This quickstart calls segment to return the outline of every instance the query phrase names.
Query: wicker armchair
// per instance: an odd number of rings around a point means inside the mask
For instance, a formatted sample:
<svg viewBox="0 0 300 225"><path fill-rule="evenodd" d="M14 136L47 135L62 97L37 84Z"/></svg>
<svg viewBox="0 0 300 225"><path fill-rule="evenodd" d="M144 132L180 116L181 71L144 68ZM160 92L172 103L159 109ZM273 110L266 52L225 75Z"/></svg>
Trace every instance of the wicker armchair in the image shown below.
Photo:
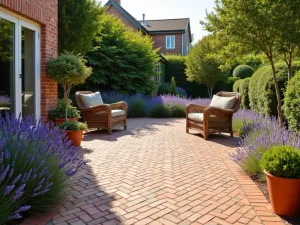
<svg viewBox="0 0 300 225"><path fill-rule="evenodd" d="M122 122L123 122L124 128L126 131L127 127L127 103L123 101L121 102L110 104L105 104L97 105L89 107L85 107L81 99L80 93L81 94L90 94L93 92L89 91L80 91L76 92L76 102L79 109L82 113L82 115L83 121L87 123L89 128L107 129L109 134L113 133L112 132L112 127L113 123Z"/></svg>
<svg viewBox="0 0 300 225"><path fill-rule="evenodd" d="M232 117L234 113L238 111L241 101L241 97L239 93L233 92L220 92L215 95L223 97L236 97L236 100L232 108L228 109L223 109L210 106L202 106L194 104L190 104L186 106L186 132L189 133L189 129L195 129L199 131L203 136L206 141L209 134L218 133L230 133L231 138L233 136L232 123Z"/></svg>

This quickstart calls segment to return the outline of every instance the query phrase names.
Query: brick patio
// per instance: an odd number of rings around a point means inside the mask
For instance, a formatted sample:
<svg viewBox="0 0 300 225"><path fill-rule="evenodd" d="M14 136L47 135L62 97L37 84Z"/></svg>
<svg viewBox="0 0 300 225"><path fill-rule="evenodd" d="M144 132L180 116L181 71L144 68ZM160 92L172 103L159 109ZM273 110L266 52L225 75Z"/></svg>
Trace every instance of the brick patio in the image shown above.
<svg viewBox="0 0 300 225"><path fill-rule="evenodd" d="M129 128L127 131L115 131L112 135L108 135L104 132L90 132L85 135L82 147L85 156L89 161L83 170L73 178L73 187L65 204L59 208L59 212L38 217L33 217L23 223L29 225L45 224L50 225L86 225L143 224L161 224L172 225L205 224L209 225L226 224L257 224L274 225L285 224L282 220L271 212L268 202L255 184L228 156L237 140L223 136L213 136L207 142L197 135L185 133L185 121L181 119L131 119L128 124Z"/></svg>

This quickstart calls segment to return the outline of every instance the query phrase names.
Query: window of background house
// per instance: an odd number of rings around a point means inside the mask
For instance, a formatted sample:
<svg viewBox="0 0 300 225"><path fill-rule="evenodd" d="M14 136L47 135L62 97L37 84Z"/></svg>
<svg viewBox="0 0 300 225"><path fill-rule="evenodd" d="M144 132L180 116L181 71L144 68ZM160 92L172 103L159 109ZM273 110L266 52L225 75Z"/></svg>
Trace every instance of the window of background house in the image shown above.
<svg viewBox="0 0 300 225"><path fill-rule="evenodd" d="M166 36L166 48L169 49L174 49L175 47L175 36Z"/></svg>

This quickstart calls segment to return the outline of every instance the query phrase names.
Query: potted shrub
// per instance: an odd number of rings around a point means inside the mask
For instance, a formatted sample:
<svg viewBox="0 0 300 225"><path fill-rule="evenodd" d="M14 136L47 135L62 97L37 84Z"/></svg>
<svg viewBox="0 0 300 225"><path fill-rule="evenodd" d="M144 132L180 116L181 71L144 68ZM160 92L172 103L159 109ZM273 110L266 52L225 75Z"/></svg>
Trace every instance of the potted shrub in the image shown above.
<svg viewBox="0 0 300 225"><path fill-rule="evenodd" d="M61 84L64 91L65 111L65 122L68 122L68 110L71 102L69 99L70 92L73 87L78 84L84 83L86 79L90 76L92 72L92 68L85 66L86 60L82 56L73 54L68 52L64 52L64 53L60 55L56 58L48 61L47 66L47 72L50 78L54 79L56 81ZM69 129L68 133L73 133L71 132L77 133L82 136L83 131L77 130L73 130ZM77 122L73 122L69 121L69 127L70 123L74 123L75 128L78 125Z"/></svg>
<svg viewBox="0 0 300 225"><path fill-rule="evenodd" d="M260 165L266 175L268 187L272 208L275 213L281 216L294 216L300 214L300 150L293 147L285 146L274 146L264 153L261 158Z"/></svg>
<svg viewBox="0 0 300 225"><path fill-rule="evenodd" d="M56 126L57 126L64 122L65 120L65 110L66 104L64 100L59 98L57 107L49 111L49 119L54 122ZM70 104L69 104L68 108L68 112L67 117L69 121L71 121L75 122L80 116L80 111L75 107Z"/></svg>
<svg viewBox="0 0 300 225"><path fill-rule="evenodd" d="M68 139L72 141L72 145L76 146L80 146L82 140L83 132L88 130L88 127L86 123L69 121L67 121L59 125L60 130L61 129L65 129Z"/></svg>

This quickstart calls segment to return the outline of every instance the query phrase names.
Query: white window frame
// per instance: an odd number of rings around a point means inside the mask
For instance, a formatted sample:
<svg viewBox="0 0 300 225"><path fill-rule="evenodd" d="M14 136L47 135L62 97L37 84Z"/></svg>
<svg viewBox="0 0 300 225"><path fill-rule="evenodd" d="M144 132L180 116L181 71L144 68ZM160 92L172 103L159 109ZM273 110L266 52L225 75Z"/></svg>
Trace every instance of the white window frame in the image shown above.
<svg viewBox="0 0 300 225"><path fill-rule="evenodd" d="M41 57L40 53L41 49L40 44L40 26L37 24L28 20L0 7L0 18L2 18L13 23L14 23L15 36L14 41L14 53L15 73L14 75L15 81L14 105L16 117L22 112L22 75L21 77L22 71L22 38L21 36L22 26L35 32L35 63L34 61L35 67L35 97L34 101L35 107L34 106L35 112L34 112L36 120L39 120L41 116L41 86L40 82L41 82L40 78L41 74L40 75L41 67Z"/></svg>
<svg viewBox="0 0 300 225"><path fill-rule="evenodd" d="M176 39L175 35L168 35L170 36L166 36L166 49L175 49L176 47ZM168 46L168 38L170 38L171 46ZM172 37L174 40L174 46L172 46Z"/></svg>

